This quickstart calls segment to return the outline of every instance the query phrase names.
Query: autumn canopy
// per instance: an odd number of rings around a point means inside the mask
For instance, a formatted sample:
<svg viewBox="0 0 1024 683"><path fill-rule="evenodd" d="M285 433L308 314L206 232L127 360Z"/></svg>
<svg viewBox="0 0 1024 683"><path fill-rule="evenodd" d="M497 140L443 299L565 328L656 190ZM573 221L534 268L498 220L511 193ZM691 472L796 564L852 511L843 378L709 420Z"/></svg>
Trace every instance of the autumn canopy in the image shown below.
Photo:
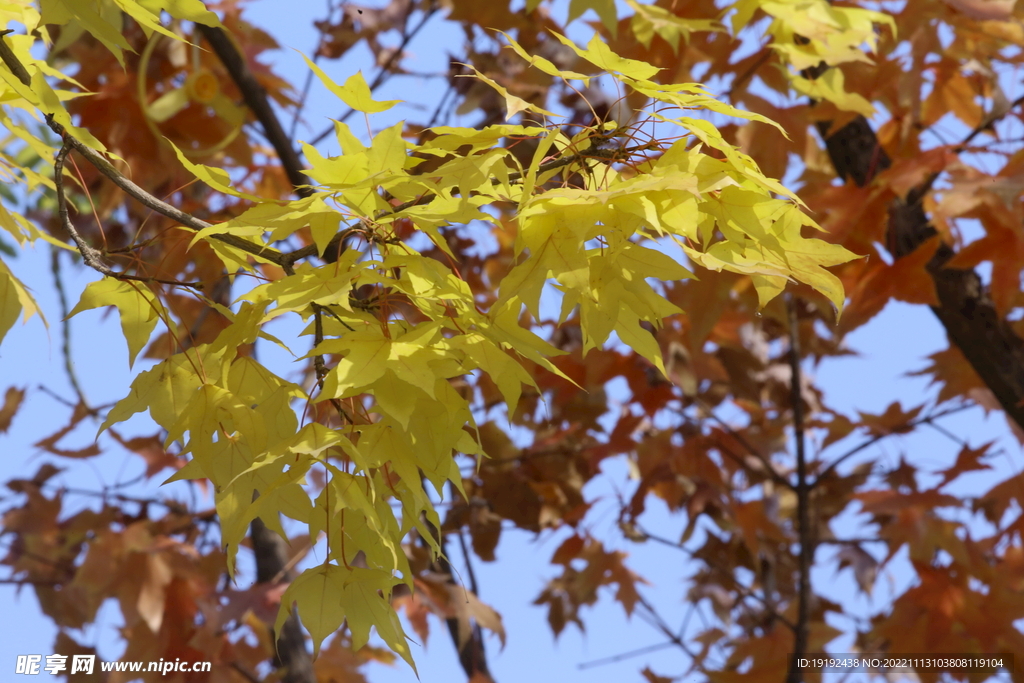
<svg viewBox="0 0 1024 683"><path fill-rule="evenodd" d="M493 561L506 532L560 539L544 549L549 580L535 595L555 637L570 624L599 632L640 616L678 657L676 671L636 667L648 681L820 681L820 671L797 662L813 651L1024 655L1024 574L1020 514L1024 489L1011 474L962 480L990 468L999 436L945 425L962 413L993 411L1024 439L1023 138L1017 71L1024 45L1024 11L1003 0L832 1L413 0L303 8L317 33L298 75L274 70L275 27L251 24L242 0L10 0L2 5L0 155L0 351L40 315L67 362L60 387L3 384L0 433L22 429L33 441L2 505L4 582L30 588L58 630L55 654L96 652L82 631L111 599L122 617L123 660L208 660L213 670L177 681L363 681L367 662L401 658L414 668L425 640L448 642L472 683L500 680L495 642L515 639L477 584L473 566ZM879 381L884 410L839 410L811 371L851 352L846 341L894 301L930 307L945 332L944 349L904 370L928 377L933 389L905 406ZM134 377L109 405L92 400L72 358L102 361L113 348L80 348L69 325L97 324L104 312L116 315ZM76 470L127 452L141 475L90 491L71 484ZM677 569L672 586L646 582L629 549L661 543ZM61 307L37 305L37 277L20 266L31 249L49 251ZM417 60L437 26L453 30L445 74L422 74ZM910 583L862 616L849 607L874 589L882 571L904 572ZM926 428L938 431L949 452L891 454L885 447ZM984 680L984 671L918 666L919 680ZM602 599L622 603L622 623L588 622L587 609ZM64 414L53 424L26 424L21 412L35 399ZM432 78L428 101L410 105L395 84ZM812 579L821 566L853 576L845 591ZM63 281L86 270L91 282L69 299ZM686 606L681 629L662 606ZM591 483L616 491L616 500L592 495ZM313 108L317 88L332 108Z"/></svg>

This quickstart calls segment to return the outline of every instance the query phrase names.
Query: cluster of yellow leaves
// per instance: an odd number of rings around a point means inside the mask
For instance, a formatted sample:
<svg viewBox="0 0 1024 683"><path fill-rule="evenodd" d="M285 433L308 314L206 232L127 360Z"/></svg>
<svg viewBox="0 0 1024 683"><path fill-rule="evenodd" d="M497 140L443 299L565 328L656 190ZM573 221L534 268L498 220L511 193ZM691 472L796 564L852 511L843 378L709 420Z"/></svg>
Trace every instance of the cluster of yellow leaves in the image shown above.
<svg viewBox="0 0 1024 683"><path fill-rule="evenodd" d="M356 647L366 643L371 625L390 647L411 663L407 642L389 598L395 585L414 579L400 541L415 527L431 543L440 524L422 480L430 481L438 495L463 486L453 453L482 455L470 402L451 381L477 371L490 376L513 414L524 383L534 384L523 359L561 374L550 359L560 351L522 323L523 308L540 320L542 292L550 285L562 293L562 321L577 309L587 349L601 347L612 333L664 372L661 353L646 327L678 312L647 279L673 281L694 276L655 245L672 239L696 264L752 275L763 305L777 295L791 278L809 284L842 308L842 287L823 267L850 260L850 251L800 234L803 226L816 227L779 183L766 177L709 122L686 114L699 110L770 122L719 102L697 84L664 85L654 82L655 66L618 56L597 36L585 49L559 36L583 60L651 100L650 117L677 128L671 143L630 146L628 122L608 122L570 137L555 126L500 125L484 129L438 128L436 137L418 146L405 141L401 124L382 130L366 146L340 121L335 128L342 155L326 158L309 145L303 149L316 185L313 196L284 204L237 192L224 171L179 159L196 177L220 192L255 204L240 216L195 235L215 248L229 270L252 267L243 254L211 239L213 234L232 235L259 245L280 240L307 226L320 253L342 227L360 236L367 249L350 248L332 264L304 264L239 296L237 310L217 307L231 322L214 341L179 352L135 378L129 394L108 413L103 430L146 411L191 460L171 479L202 478L212 481L229 567L251 521L257 517L283 535L278 513L308 527L310 539L325 535L330 549L323 564L305 571L283 595L280 622L295 603L316 645L347 621ZM497 285L498 298L485 312L456 270L395 238L395 221L408 221L449 256L441 227L495 219L486 209L497 203L518 207L517 262ZM301 315L316 343L306 357L326 357L334 362L320 382L309 389L287 381L238 350L263 336L263 325L287 313ZM173 322L150 288L104 280L89 287L75 311L116 305L133 360L162 319L176 336ZM55 2L57 22L78 21L116 52L125 47L86 3ZM378 112L394 103L374 101L359 74L340 87L311 64L325 86L357 111ZM300 421L296 407L330 400L347 423L338 429ZM0 291L0 328L26 304L14 285ZM510 138L537 140L536 152L525 169L502 143ZM587 79L529 55L510 38L510 46L544 72L569 80ZM185 19L205 20L192 0L174 3ZM130 15L152 11L155 3L117 0ZM510 111L548 112L505 93ZM664 18L652 10L643 15L653 31L665 36ZM314 467L324 470L327 483L317 491L305 478ZM25 101L49 113L44 86ZM411 172L426 157L440 162L427 174ZM579 187L555 179L583 178Z"/></svg>
<svg viewBox="0 0 1024 683"><path fill-rule="evenodd" d="M731 19L735 34L750 22L758 9L773 18L765 33L772 37L771 47L797 72L817 67L823 63L831 67L851 62L872 62L864 49L875 50L878 38L875 24L886 24L895 34L895 22L889 14L855 7L840 7L823 0L740 0L732 6L736 10ZM798 92L815 99L829 101L841 110L859 113L869 117L875 112L871 103L862 96L845 90L843 72L833 67L811 80L798 73L788 73L792 87Z"/></svg>
<svg viewBox="0 0 1024 683"><path fill-rule="evenodd" d="M737 34L754 20L759 9L773 19L765 32L772 38L771 46L796 73L787 72L791 87L800 94L833 103L839 109L871 116L874 112L873 105L861 95L845 90L842 70L830 68L817 78L810 79L799 73L823 63L831 67L852 62L872 62L866 51L875 51L878 39L875 24L887 24L895 35L895 24L891 15L882 12L854 7L841 7L824 0L738 0L725 9L724 14L731 14L732 33ZM664 39L677 52L681 38L685 43L692 32L723 31L724 27L715 20L684 18L656 5L626 0L626 5L634 12L629 20L632 33L644 47L649 47L655 35ZM571 0L569 12L569 22L592 10L614 37L619 26L615 0ZM527 0L527 10L531 11L541 4L541 0Z"/></svg>
<svg viewBox="0 0 1024 683"><path fill-rule="evenodd" d="M514 413L523 383L533 383L520 358L559 372L549 359L559 351L520 323L523 307L539 320L541 293L550 284L562 292L562 320L578 308L587 349L604 345L611 333L663 370L660 350L640 323L655 325L678 311L646 279L676 280L693 276L669 256L640 242L670 235L698 264L752 274L764 303L779 293L789 277L809 283L841 307L842 287L821 267L849 260L850 252L800 234L801 226L813 224L792 201L772 196L789 193L728 144L711 124L695 118L668 119L704 144L677 140L662 155L618 168L603 136L592 131L570 139L554 127L503 125L480 130L441 128L434 139L415 147L403 139L401 125L382 130L365 146L340 122L335 128L342 155L326 159L308 145L309 176L318 183L314 196L285 204L260 203L215 231L261 242L279 240L308 225L321 253L342 224L360 232L370 249L349 249L332 265L301 264L291 274L248 291L235 321L214 344L171 358L144 375L107 422L147 408L194 459L177 477L202 476L214 481L227 546L233 551L253 517L276 511L309 525L310 535L328 534L329 562L303 574L285 594L285 609L294 602L317 644L347 619L356 643L363 643L370 623L395 651L408 658L404 635L387 600L395 583L412 581L400 540L412 528L437 517L422 486L421 475L440 493L447 482L462 490L453 453L480 453L469 401L449 381L478 370L490 375ZM518 203L517 263L498 285L499 299L484 313L467 285L449 266L391 238L394 221L408 220L449 255L440 227L493 219L483 208L495 202ZM323 338L307 355L339 358L312 397L247 359L234 359L233 349L254 339L262 323L292 312L308 320L319 310ZM646 64L621 58L596 39L584 50L563 39L579 56L657 101L683 110L708 109L741 116L694 85L663 86L648 80L657 70ZM314 423L301 427L286 406L293 399L327 401L370 412L358 423L333 431ZM366 111L380 111L358 79L342 88L318 72L326 87ZM530 166L514 174L515 157L498 143L512 136L539 141ZM311 502L302 479L312 466L326 469L329 483ZM549 181L571 169L584 177L584 187L549 187ZM199 178L227 192L226 180L205 167L189 165ZM409 173L426 156L442 162L427 175ZM535 57L533 66L568 79L579 78ZM510 112L542 109L509 101ZM368 566L354 569L350 563L361 551ZM723 161L703 153L703 144L720 151ZM355 291L376 291L373 300L356 299ZM389 499L401 503L401 519L394 515Z"/></svg>
<svg viewBox="0 0 1024 683"><path fill-rule="evenodd" d="M0 5L0 17L5 28L13 22L23 26L26 33L11 33L1 38L28 72L32 84L28 87L4 64L0 66L0 126L9 133L1 147L6 150L17 141L43 159L51 159L57 150L33 135L23 122L25 116L39 119L39 113L52 117L70 133L96 149L105 150L103 144L84 129L75 126L62 103L81 94L52 88L50 80L62 80L77 85L75 80L32 54L31 49L40 34L47 45L51 43L46 25L62 26L60 38L50 49L57 51L87 32L109 48L123 65L123 49L131 49L122 34L124 13L136 20L148 35L155 31L176 39L181 38L161 25L161 12L166 11L175 18L219 26L219 19L199 0L118 0L106 3L97 3L86 0L10 0ZM21 314L26 320L39 310L28 290L0 259L0 341ZM40 187L53 189L53 180L34 171L9 154L0 151L0 182L19 182L29 193ZM13 236L19 245L41 239L61 248L69 247L37 228L21 215L0 205L0 227ZM133 346L132 358L142 348Z"/></svg>

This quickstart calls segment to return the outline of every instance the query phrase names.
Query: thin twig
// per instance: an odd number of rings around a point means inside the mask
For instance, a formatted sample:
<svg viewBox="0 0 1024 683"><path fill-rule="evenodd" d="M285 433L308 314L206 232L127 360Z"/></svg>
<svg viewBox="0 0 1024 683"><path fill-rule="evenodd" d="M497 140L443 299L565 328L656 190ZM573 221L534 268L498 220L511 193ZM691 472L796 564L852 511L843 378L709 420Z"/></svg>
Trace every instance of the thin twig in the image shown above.
<svg viewBox="0 0 1024 683"><path fill-rule="evenodd" d="M314 73L311 68L307 72L304 84L290 126L288 138L291 142L295 140L298 124L301 117L301 113L307 102L309 93L313 82ZM321 31L314 50L312 60L314 64L318 63L321 57L321 51L324 44L325 32ZM333 0L327 0L327 15L324 21L325 24L329 24L336 10Z"/></svg>
<svg viewBox="0 0 1024 683"><path fill-rule="evenodd" d="M65 370L72 388L76 394L81 405L90 413L96 412L89 405L74 368L72 357L72 350L68 302L66 293L60 273L59 252L54 246L51 250L51 269L58 298L61 312L62 336L62 353L64 357Z"/></svg>
<svg viewBox="0 0 1024 683"><path fill-rule="evenodd" d="M793 483L779 472L771 461L757 449L740 433L733 428L715 413L713 408L699 397L694 397L695 404L716 423L727 434L733 438L756 458L774 482L788 489L795 490ZM752 466L747 460L723 443L718 443L717 447L720 453L726 456L747 473L753 475L759 475L762 471ZM702 427L703 421L687 416L681 409L679 415L690 424Z"/></svg>
<svg viewBox="0 0 1024 683"><path fill-rule="evenodd" d="M122 174L99 153L70 134L66 130L51 114L46 114L46 121L49 127L62 138L64 145L78 152L112 182L134 199L153 211L173 220L197 232L213 226L153 196ZM282 253L272 248L256 244L235 235L225 234L214 234L212 238L257 257L281 265ZM24 66L2 38L11 30L0 32L0 58L20 81L27 87L31 87L31 78Z"/></svg>
<svg viewBox="0 0 1024 683"><path fill-rule="evenodd" d="M694 397L697 403L727 434L735 439L753 455L757 458L774 482L790 489L795 490L794 484L777 471L770 459L749 443L745 437L734 429L714 412L713 408L709 406L699 397ZM758 472L730 449L719 446L719 450L749 472Z"/></svg>
<svg viewBox="0 0 1024 683"><path fill-rule="evenodd" d="M970 404L964 404L908 422L898 431L893 431L872 436L835 459L817 476L811 488L815 487L835 470L840 464L854 455L884 439L899 433L905 433L922 424L929 424L940 418L976 407Z"/></svg>
<svg viewBox="0 0 1024 683"><path fill-rule="evenodd" d="M987 117L966 135L962 140L952 151L957 154L963 152L975 137L986 130L991 129L995 123L1002 119L1014 109L1024 103L1024 94L1010 103L1006 110L996 115L991 115ZM928 176L922 184L914 188L911 193L917 202L922 201L942 172L934 172Z"/></svg>
<svg viewBox="0 0 1024 683"><path fill-rule="evenodd" d="M927 422L926 426L930 427L963 448L969 448L969 442L953 433L944 427L933 422Z"/></svg>
<svg viewBox="0 0 1024 683"><path fill-rule="evenodd" d="M407 46L437 11L437 3L431 3L431 7L425 11L420 21L411 31L405 32L399 45L381 66L379 71L369 86L369 91L374 92L391 74L390 70L395 61L401 56ZM315 137L309 144L316 145L334 131L334 123ZM355 108L350 108L336 120L346 122L355 112Z"/></svg>
<svg viewBox="0 0 1024 683"><path fill-rule="evenodd" d="M798 590L797 621L795 625L793 655L787 679L787 683L803 683L803 668L797 662L806 654L809 643L810 596L810 567L813 561L814 551L810 528L809 491L807 477L806 449L800 361L801 357L797 308L798 300L791 295L787 301L789 317L791 384L791 397L797 466L797 529L800 547Z"/></svg>
<svg viewBox="0 0 1024 683"><path fill-rule="evenodd" d="M430 129L435 124L443 108L447 102L449 97L454 91L454 84L449 81L449 85L438 102L433 112L431 117L424 128Z"/></svg>
<svg viewBox="0 0 1024 683"><path fill-rule="evenodd" d="M754 591L736 582L734 578L716 565L704 563L712 571L722 573L723 578L727 577L732 581L731 586L744 598L752 598L761 604L769 614L795 632L796 627L790 620L777 610L771 602ZM636 529L647 539L671 547L680 551L692 558L694 553L681 544L675 543L668 539L650 533L636 524Z"/></svg>
<svg viewBox="0 0 1024 683"><path fill-rule="evenodd" d="M637 599L638 603L646 609L649 617L648 623L663 633L670 642L678 647L692 659L696 657L686 644L682 637L676 634L667 624L648 601L643 596L638 594Z"/></svg>
<svg viewBox="0 0 1024 683"><path fill-rule="evenodd" d="M64 136L65 141L55 158L54 167L54 181L56 193L59 219L63 228L68 232L74 242L86 265L106 276L125 281L132 281L144 283L159 283L196 289L203 289L203 282L186 282L143 276L139 276L115 271L102 261L103 253L89 245L80 235L70 220L63 182L63 173L64 163L72 148L66 142L73 139L69 134Z"/></svg>
<svg viewBox="0 0 1024 683"><path fill-rule="evenodd" d="M582 670L614 663L646 654L659 651L667 648L676 646L676 642L671 641L664 642L639 648L629 651L607 657L578 664L577 668Z"/></svg>

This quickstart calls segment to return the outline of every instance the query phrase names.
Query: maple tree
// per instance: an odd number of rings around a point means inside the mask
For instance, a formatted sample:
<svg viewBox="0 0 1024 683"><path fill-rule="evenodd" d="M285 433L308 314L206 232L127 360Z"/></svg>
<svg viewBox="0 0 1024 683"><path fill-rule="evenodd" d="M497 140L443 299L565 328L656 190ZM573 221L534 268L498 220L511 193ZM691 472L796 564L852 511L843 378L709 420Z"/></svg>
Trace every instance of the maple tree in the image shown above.
<svg viewBox="0 0 1024 683"><path fill-rule="evenodd" d="M99 276L59 318L115 307L132 364L147 361L115 405L93 406L73 375L68 425L35 444L65 465L120 448L144 457L148 482L188 481L208 495L190 504L145 492L97 491L100 505L69 513L54 463L6 484L16 497L3 512L9 582L30 586L60 631L54 652L87 652L69 632L91 622L106 599L116 600L124 617L125 660L207 660L214 671L186 680L251 681L270 665L274 681L361 681L367 660L412 659L400 612L423 641L432 615L445 619L467 679L491 680L482 629L506 637L499 614L454 578L449 544L489 563L505 529L569 531L550 559L558 573L537 597L556 637L609 587L628 614L641 613L708 681L813 679L796 660L844 634L829 618L845 609L809 576L827 546L869 594L881 570L905 547L918 583L849 632L864 652L1024 654L1020 480L1008 478L978 496L955 496L946 486L988 466L993 447L960 440L957 460L936 473L909 457L890 469L871 447L975 404L1003 412L1015 431L1024 428L1024 345L1021 341L1021 144L1011 136L1021 110L1002 90L1024 46L1021 12L1005 2L867 3L817 0L659 1L572 0L563 23L560 3L393 1L381 7L329 4L305 87L295 87L259 60L275 39L245 19L242 2L13 0L3 6L3 169L11 187L0 204L1 246L47 242ZM940 386L936 402L850 416L835 410L804 369L809 363L848 353L842 342L893 300L931 306L951 341L922 372ZM588 531L585 488L614 457L629 461L635 484L618 507L618 528L627 543L664 543L687 560L688 602L710 610L716 621L681 632L669 626L625 552ZM406 49L426 25L456 23L468 37L429 118L374 124L400 102L380 99L380 85L412 68ZM8 247L0 264L0 337L39 308L16 272L17 250ZM286 132L281 117L302 115L312 79L335 96L340 116L308 142ZM359 44L371 50L377 67L371 79L331 68ZM649 525L648 505L657 498L684 523L681 539ZM870 538L837 537L833 522L853 509L869 516ZM256 585L244 592L230 586L240 548L253 551ZM0 431L16 420L26 388L6 389ZM266 344L293 353L300 371L260 362ZM94 420L99 437L76 449L63 441ZM928 142L952 118L966 131L954 141ZM151 418L149 433L125 424L141 412ZM312 546L324 548L320 563L304 562ZM680 675L643 669L648 682ZM372 629L387 648L368 646Z"/></svg>

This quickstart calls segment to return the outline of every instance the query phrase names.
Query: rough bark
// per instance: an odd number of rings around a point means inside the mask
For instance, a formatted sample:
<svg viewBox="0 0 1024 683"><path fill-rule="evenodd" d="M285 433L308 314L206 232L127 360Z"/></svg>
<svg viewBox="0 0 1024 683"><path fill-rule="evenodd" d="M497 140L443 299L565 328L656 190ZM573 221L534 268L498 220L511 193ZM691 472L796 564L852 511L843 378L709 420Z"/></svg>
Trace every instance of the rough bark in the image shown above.
<svg viewBox="0 0 1024 683"><path fill-rule="evenodd" d="M998 313L979 276L974 270L952 268L945 266L955 253L950 245L941 243L927 267L935 283L939 305L931 308L944 327L951 343L958 347L1008 415L1020 428L1024 425L1024 342ZM866 118L859 116L829 136L830 122L819 123L819 130L825 139L830 157L839 176L864 187L877 173L891 166L891 160L879 144L877 137ZM926 184L912 190L906 197L894 199L889 208L887 240L894 259L910 254L935 233L920 202L932 184L930 179Z"/></svg>
<svg viewBox="0 0 1024 683"><path fill-rule="evenodd" d="M311 656L306 646L305 637L296 614L293 610L278 635L271 630L272 637L276 637L277 649L274 664L280 671L282 683L316 683ZM289 581L294 577L292 571L284 571L289 561L288 547L285 541L276 533L268 529L260 519L256 517L251 524L250 531L255 557L258 583L277 581Z"/></svg>
<svg viewBox="0 0 1024 683"><path fill-rule="evenodd" d="M271 106L265 90L251 72L242 56L225 31L216 27L197 25L199 29L211 46L241 92L246 105L254 114L259 121L268 140L273 146L290 182L295 188L295 193L301 197L311 196L310 180L302 173L302 165L296 152Z"/></svg>
<svg viewBox="0 0 1024 683"><path fill-rule="evenodd" d="M487 651L484 647L484 636L479 625L474 624L469 636L464 643L459 643L460 637L459 620L453 617L445 620L462 669L471 683L495 683L487 662ZM427 527L441 546L441 556L431 563L431 571L447 577L450 584L455 584L455 574L449 561L444 536L426 519ZM425 539L419 539L424 547L429 547ZM474 584L472 592L477 593L478 588Z"/></svg>

